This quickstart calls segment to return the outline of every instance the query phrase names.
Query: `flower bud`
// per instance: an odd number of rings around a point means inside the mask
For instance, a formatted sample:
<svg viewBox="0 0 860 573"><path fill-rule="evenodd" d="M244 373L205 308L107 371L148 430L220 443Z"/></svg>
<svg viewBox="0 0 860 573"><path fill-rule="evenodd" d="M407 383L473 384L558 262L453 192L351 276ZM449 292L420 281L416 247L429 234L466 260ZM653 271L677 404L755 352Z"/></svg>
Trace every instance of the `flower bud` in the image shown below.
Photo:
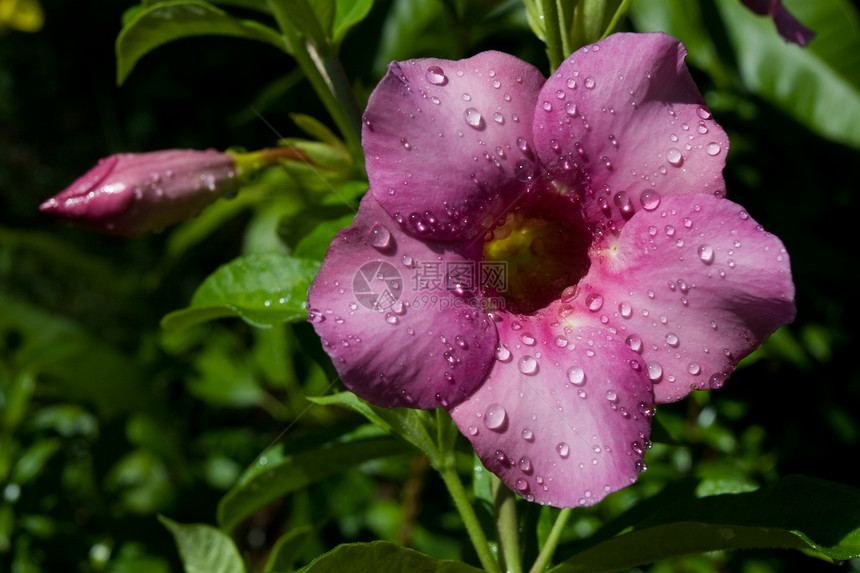
<svg viewBox="0 0 860 573"><path fill-rule="evenodd" d="M42 204L40 210L107 233L126 236L134 236L191 218L222 196L236 191L240 184L234 155L213 150L164 150L155 152L116 154L103 159L93 168L62 192Z"/></svg>

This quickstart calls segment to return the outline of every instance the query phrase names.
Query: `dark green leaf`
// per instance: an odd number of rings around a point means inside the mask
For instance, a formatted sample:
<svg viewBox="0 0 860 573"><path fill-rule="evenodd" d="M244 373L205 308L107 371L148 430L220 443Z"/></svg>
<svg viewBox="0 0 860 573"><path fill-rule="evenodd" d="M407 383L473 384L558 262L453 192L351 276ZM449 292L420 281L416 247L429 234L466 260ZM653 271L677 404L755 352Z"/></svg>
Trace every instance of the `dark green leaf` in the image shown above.
<svg viewBox="0 0 860 573"><path fill-rule="evenodd" d="M200 0L169 0L156 3L144 9L134 13L117 38L116 45L118 83L123 83L139 59L155 48L178 39L203 35L221 35L244 38L264 42L286 51L287 48L281 35L270 28L252 20L240 20L235 18L218 8Z"/></svg>
<svg viewBox="0 0 860 573"><path fill-rule="evenodd" d="M351 224L354 217L353 213L334 220L326 221L319 223L314 230L304 236L296 246L294 253L296 256L308 259L322 261L336 233L343 228Z"/></svg>
<svg viewBox="0 0 860 573"><path fill-rule="evenodd" d="M303 321L306 317L306 296L309 285L319 269L319 263L278 254L256 254L241 257L222 266L206 279L196 291L188 308L170 313L162 319L162 327L169 330L185 328L194 324L222 317L237 316L254 326L264 328L287 322Z"/></svg>
<svg viewBox="0 0 860 573"><path fill-rule="evenodd" d="M479 573L480 570L461 562L435 559L410 549L403 548L384 541L370 543L344 544L318 558L306 567L300 570L300 573L341 573L345 571L365 571L377 573L400 573L408 571L410 573Z"/></svg>
<svg viewBox="0 0 860 573"><path fill-rule="evenodd" d="M817 551L833 559L844 560L860 557L860 490L844 485L802 476L791 476L751 493L728 494L696 498L693 484L682 492L676 488L635 507L589 541L575 548L573 556L553 569L552 573L606 572L626 570L632 567L676 556L710 551L749 548L778 548ZM611 537L623 530L624 534Z"/></svg>
<svg viewBox="0 0 860 573"><path fill-rule="evenodd" d="M383 408L371 405L360 399L354 394L350 392L341 392L330 396L308 398L312 402L323 405L333 405L347 408L365 416L368 420L385 432L398 436L408 441L422 451L433 461L439 456L434 440L428 432L426 423L427 417L426 412L407 408Z"/></svg>
<svg viewBox="0 0 860 573"><path fill-rule="evenodd" d="M245 567L237 548L230 537L214 527L202 524L196 524L186 525L175 522L163 516L159 516L159 520L171 532L177 545L186 573L245 573Z"/></svg>
<svg viewBox="0 0 860 573"><path fill-rule="evenodd" d="M264 569L266 571L293 571L295 563L298 558L300 552L313 530L310 526L302 526L289 531L278 539L273 547L268 560Z"/></svg>
<svg viewBox="0 0 860 573"><path fill-rule="evenodd" d="M332 27L332 38L335 44L339 43L345 36L351 27L365 18L369 12L373 4L373 0L337 0L334 21Z"/></svg>
<svg viewBox="0 0 860 573"><path fill-rule="evenodd" d="M314 449L277 457L271 462L265 454L256 461L255 473L249 478L244 478L220 501L218 509L218 521L225 530L231 530L245 518L268 503L322 479L342 472L348 468L376 458L409 452L411 447L401 442L387 437L374 437L352 441L347 443L329 444Z"/></svg>

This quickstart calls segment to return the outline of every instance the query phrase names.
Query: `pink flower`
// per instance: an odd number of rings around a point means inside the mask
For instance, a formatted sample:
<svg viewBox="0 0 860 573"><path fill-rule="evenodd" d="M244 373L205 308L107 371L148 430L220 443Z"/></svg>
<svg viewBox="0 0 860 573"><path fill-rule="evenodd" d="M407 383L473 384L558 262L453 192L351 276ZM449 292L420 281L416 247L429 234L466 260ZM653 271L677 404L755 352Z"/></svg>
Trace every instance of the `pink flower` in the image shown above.
<svg viewBox="0 0 860 573"><path fill-rule="evenodd" d="M814 38L815 33L806 27L793 16L782 4L782 0L741 0L744 5L756 14L763 15L770 15L774 21L778 32L786 41L795 43L804 47Z"/></svg>
<svg viewBox="0 0 860 573"><path fill-rule="evenodd" d="M725 199L722 172L729 141L706 107L683 62L684 46L666 34L616 34L572 54L547 81L535 67L503 53L486 52L462 61L427 59L393 63L368 101L363 137L370 187L352 225L337 234L309 294L309 317L347 388L379 406L446 407L487 468L525 499L558 506L589 505L634 482L644 463L654 405L680 399L693 389L720 388L737 363L778 327L792 320L795 312L788 256L778 238L766 232L738 205Z"/></svg>
<svg viewBox="0 0 860 573"><path fill-rule="evenodd" d="M138 154L117 154L100 160L98 164L66 189L40 206L41 210L111 234L134 236L190 218L225 194L235 192L239 184L234 156L216 151L165 150Z"/></svg>

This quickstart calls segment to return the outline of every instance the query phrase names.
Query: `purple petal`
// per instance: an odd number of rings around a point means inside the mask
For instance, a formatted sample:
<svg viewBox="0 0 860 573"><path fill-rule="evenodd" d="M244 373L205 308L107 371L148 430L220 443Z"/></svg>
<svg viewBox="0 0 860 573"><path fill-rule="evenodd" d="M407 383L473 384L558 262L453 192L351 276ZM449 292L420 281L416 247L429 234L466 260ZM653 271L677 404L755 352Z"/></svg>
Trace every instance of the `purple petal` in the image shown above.
<svg viewBox="0 0 860 573"><path fill-rule="evenodd" d="M782 4L781 0L742 0L742 3L746 5L750 10L759 15L769 15L773 18L778 32L786 41L796 43L804 48L814 37L816 34L806 27L793 16Z"/></svg>
<svg viewBox="0 0 860 573"><path fill-rule="evenodd" d="M372 191L383 208L413 234L436 239L479 236L492 222L493 217L510 203L536 174L535 156L529 147L534 101L545 79L535 67L512 56L498 52L485 52L468 59L457 61L425 59L391 63L386 75L371 95L364 118L363 139L367 169Z"/></svg>
<svg viewBox="0 0 860 573"><path fill-rule="evenodd" d="M633 483L644 468L642 456L649 437L653 395L643 361L618 338L601 329L582 328L566 331L550 323L551 315L539 313L531 316L508 315L498 324L500 345L494 367L487 380L467 401L452 409L451 414L461 431L472 443L484 466L497 475L514 491L528 500L560 507L569 507L595 504L610 493Z"/></svg>
<svg viewBox="0 0 860 573"><path fill-rule="evenodd" d="M458 252L449 244L418 240L402 232L368 192L363 199L353 224L336 235L308 295L309 318L346 386L360 397L382 407L436 408L460 403L480 385L490 368L497 337L495 328L476 300L447 291L441 278L439 284L417 284L418 270L429 265L444 273L446 263L471 263L470 253Z"/></svg>
<svg viewBox="0 0 860 573"><path fill-rule="evenodd" d="M707 195L687 195L666 198L657 212L640 212L628 222L615 243L594 256L590 272L580 284L580 291L569 319L571 323L605 325L624 339L647 363L658 404L678 400L694 389L719 388L740 360L760 345L775 330L795 318L794 291L787 252L777 237L764 231L737 203Z"/></svg>
<svg viewBox="0 0 860 573"><path fill-rule="evenodd" d="M727 135L711 116L683 61L686 51L679 41L663 33L646 34L614 34L594 45L582 48L567 59L541 90L534 119L534 137L540 158L557 180L567 185L582 198L587 218L599 233L614 234L635 212L656 208L662 198L683 193L724 193L723 169L728 145Z"/></svg>
<svg viewBox="0 0 860 573"><path fill-rule="evenodd" d="M156 152L119 154L102 159L98 164L66 189L40 206L41 210L99 230L118 235L134 236L190 218L225 194L236 191L239 185L233 155L212 150L165 150Z"/></svg>

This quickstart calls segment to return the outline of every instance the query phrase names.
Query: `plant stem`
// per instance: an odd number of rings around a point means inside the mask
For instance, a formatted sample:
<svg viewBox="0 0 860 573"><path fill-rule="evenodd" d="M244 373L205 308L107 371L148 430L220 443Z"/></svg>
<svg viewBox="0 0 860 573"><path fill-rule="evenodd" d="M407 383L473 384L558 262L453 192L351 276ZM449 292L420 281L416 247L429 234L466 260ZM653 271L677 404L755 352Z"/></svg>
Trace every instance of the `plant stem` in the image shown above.
<svg viewBox="0 0 860 573"><path fill-rule="evenodd" d="M543 16L543 21L547 55L549 60L550 68L550 73L555 71L565 58L563 47L562 35L562 29L559 19L559 14L556 0L540 0L541 12Z"/></svg>
<svg viewBox="0 0 860 573"><path fill-rule="evenodd" d="M491 552L489 545L455 467L453 452L450 452L443 467L437 468L460 514L484 570L488 573L502 573L498 562Z"/></svg>
<svg viewBox="0 0 860 573"><path fill-rule="evenodd" d="M516 497L512 491L500 481L497 477L493 476L493 486L494 503L497 519L497 526L500 544L505 568L508 573L522 573L522 568L519 541L519 529L516 511Z"/></svg>
<svg viewBox="0 0 860 573"><path fill-rule="evenodd" d="M565 508L560 511L546 541L533 565L528 573L541 573L546 567L550 561L559 541L562 532L572 512L572 508Z"/></svg>
<svg viewBox="0 0 860 573"><path fill-rule="evenodd" d="M275 0L269 0L268 4L283 35L287 50L296 60L299 66L321 100L343 136L350 153L357 165L363 164L363 154L360 137L361 123L361 114L356 104L346 76L330 42L324 38L314 42L312 38L307 38L291 21L285 3ZM312 13L308 7L306 11Z"/></svg>
<svg viewBox="0 0 860 573"><path fill-rule="evenodd" d="M614 32L614 30L628 11L633 0L623 0L615 12L611 20L602 34L601 39Z"/></svg>

